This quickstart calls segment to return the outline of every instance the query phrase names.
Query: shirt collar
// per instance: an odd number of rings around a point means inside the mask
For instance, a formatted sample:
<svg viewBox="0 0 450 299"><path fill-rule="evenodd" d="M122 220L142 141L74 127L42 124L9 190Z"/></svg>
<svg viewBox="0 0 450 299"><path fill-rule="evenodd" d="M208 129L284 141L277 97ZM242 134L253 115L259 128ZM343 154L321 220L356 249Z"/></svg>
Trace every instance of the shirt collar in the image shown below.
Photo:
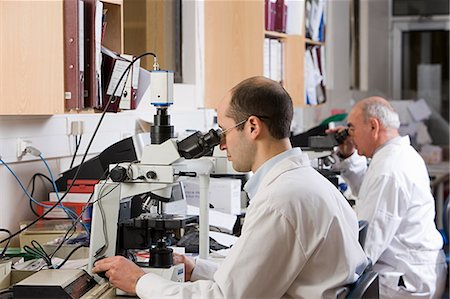
<svg viewBox="0 0 450 299"><path fill-rule="evenodd" d="M257 191L262 180L267 173L281 161L289 157L293 156L298 155L299 148L294 148L285 151L275 156L263 163L253 175L247 182L244 187L244 190L248 193L250 200L254 197Z"/></svg>

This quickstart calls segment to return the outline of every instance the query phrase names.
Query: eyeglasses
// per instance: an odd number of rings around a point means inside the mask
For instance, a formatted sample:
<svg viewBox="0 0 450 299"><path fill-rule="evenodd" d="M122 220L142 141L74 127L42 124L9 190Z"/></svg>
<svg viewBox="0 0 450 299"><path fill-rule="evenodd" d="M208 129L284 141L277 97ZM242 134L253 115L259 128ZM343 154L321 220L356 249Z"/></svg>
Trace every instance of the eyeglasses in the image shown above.
<svg viewBox="0 0 450 299"><path fill-rule="evenodd" d="M231 130L240 126L241 125L246 123L248 119L248 118L244 120L240 122L239 122L233 126L227 129L223 130L219 133L221 142L223 142L225 140L226 136L227 133L231 131Z"/></svg>

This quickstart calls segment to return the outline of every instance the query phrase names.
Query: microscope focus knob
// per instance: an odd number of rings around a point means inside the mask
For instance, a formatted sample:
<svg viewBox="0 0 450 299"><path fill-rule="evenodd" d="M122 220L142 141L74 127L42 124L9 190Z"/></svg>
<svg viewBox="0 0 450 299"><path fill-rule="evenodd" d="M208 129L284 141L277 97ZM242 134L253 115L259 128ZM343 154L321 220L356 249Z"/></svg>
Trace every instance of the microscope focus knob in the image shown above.
<svg viewBox="0 0 450 299"><path fill-rule="evenodd" d="M123 182L128 178L127 169L121 166L115 166L110 172L110 177L112 181L117 182Z"/></svg>
<svg viewBox="0 0 450 299"><path fill-rule="evenodd" d="M149 179L156 179L157 177L157 173L154 171L149 171L146 173L146 177Z"/></svg>

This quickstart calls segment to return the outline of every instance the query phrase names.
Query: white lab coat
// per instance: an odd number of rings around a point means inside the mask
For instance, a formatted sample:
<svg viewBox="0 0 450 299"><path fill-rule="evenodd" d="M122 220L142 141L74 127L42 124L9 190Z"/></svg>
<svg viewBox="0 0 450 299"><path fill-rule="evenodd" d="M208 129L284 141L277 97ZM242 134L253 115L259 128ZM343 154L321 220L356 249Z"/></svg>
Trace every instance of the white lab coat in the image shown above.
<svg viewBox="0 0 450 299"><path fill-rule="evenodd" d="M205 262L198 260L192 278L203 279L185 283L176 283L165 280L154 274L146 274L137 282L137 295L142 298L159 298L163 297L196 298L335 298L342 286L355 281L367 264L367 259L357 240L358 226L356 217L348 204L335 187L309 165L308 156L296 148L292 155L278 163L264 176L258 189L248 208L241 235L220 267L205 267Z"/></svg>
<svg viewBox="0 0 450 299"><path fill-rule="evenodd" d="M392 139L376 151L367 169L365 159L355 154L340 163L339 168L346 170L342 172L343 177L349 181L352 190L359 190L355 208L358 218L369 222L364 248L366 253L375 264L374 269L380 273L380 294L382 298L440 298L444 290L446 275L446 268L445 259L442 249L443 243L442 238L435 225L435 208L434 201L430 188L430 183L426 167L423 160L410 144L409 136ZM363 176L362 184L357 188ZM404 286L398 281L402 279Z"/></svg>

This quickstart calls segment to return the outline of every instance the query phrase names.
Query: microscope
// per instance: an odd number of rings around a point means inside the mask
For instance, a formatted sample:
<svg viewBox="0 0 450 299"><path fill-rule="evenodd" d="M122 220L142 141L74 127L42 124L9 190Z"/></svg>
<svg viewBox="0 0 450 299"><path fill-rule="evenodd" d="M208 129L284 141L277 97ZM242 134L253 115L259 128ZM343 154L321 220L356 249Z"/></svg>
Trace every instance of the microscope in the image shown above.
<svg viewBox="0 0 450 299"><path fill-rule="evenodd" d="M152 272L174 281L184 281L184 265L173 265L172 250L167 246L173 233L191 222L197 221L197 216L168 215L164 213L164 203L185 198L182 182L178 180L184 176L195 176L202 174L209 176L213 164L206 159L206 167L198 158L212 154L214 147L220 143L221 131L212 129L205 134L197 131L181 141L174 140L174 129L170 122L170 116L166 110L172 103L173 73L162 71L152 71L151 76L151 95L152 103L157 109L151 129L151 144L145 147L140 161L110 165L110 174L107 180L99 182L95 187L88 267L87 272L91 274L93 265L97 259L109 256L122 255L131 259L147 272ZM145 262L139 262L132 253L136 250L148 250L150 258Z"/></svg>
<svg viewBox="0 0 450 299"><path fill-rule="evenodd" d="M303 151L307 153L311 160L317 159L317 164L315 167L319 173L323 175L339 189L339 181L338 177L339 173L331 169L331 167L336 161L333 155L335 147L342 144L348 136L348 131L347 129L331 134L325 134L325 131L328 126L322 125L320 127L314 128L307 132L291 138L291 143L295 146L300 146Z"/></svg>

